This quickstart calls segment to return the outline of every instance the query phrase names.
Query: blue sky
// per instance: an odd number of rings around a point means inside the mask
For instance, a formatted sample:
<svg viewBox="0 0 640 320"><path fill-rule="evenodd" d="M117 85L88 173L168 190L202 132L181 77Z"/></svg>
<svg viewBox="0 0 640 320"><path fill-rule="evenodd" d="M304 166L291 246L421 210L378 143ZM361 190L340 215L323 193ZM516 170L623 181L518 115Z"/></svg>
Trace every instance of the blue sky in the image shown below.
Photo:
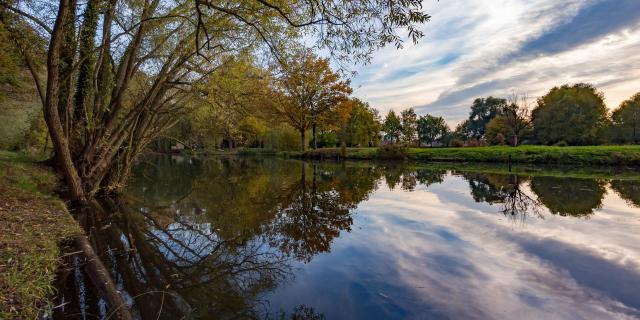
<svg viewBox="0 0 640 320"><path fill-rule="evenodd" d="M425 10L432 15L432 20L423 27L426 35L417 46L409 43L401 50L386 48L376 53L371 63L361 68L354 80L354 95L365 100L385 114L390 109L399 110L413 106L419 114L430 114L442 116L453 125L467 117L473 98L489 95L507 97L514 92L528 95L532 102L557 84L584 82L591 83L604 93L608 108L613 109L640 89L640 0L441 0L426 0Z"/></svg>

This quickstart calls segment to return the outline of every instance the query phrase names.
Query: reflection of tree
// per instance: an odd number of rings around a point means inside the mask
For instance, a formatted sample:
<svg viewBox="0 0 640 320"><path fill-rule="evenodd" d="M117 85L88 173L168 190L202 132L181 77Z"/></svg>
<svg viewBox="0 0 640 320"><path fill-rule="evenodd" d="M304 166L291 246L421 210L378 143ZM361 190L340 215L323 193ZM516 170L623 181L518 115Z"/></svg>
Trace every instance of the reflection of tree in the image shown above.
<svg viewBox="0 0 640 320"><path fill-rule="evenodd" d="M168 204L172 200L180 199L186 196L190 193L193 179L202 173L202 167L200 162L193 158L188 158L180 156L175 156L167 157L163 156L153 158L152 161L146 161L133 168L133 178L130 179L127 191L136 195L155 205ZM171 170L167 170L170 166Z"/></svg>
<svg viewBox="0 0 640 320"><path fill-rule="evenodd" d="M472 196L476 202L486 202L490 204L501 204L501 213L510 218L523 220L530 214L541 217L540 209L542 205L540 201L530 196L521 189L526 180L517 175L506 175L475 173L463 173L462 175L468 180L470 187Z"/></svg>
<svg viewBox="0 0 640 320"><path fill-rule="evenodd" d="M385 181L389 189L391 190L395 189L396 185L401 182L401 178L404 170L405 168L401 165L395 164L391 164L393 165L386 166L384 169L384 173Z"/></svg>
<svg viewBox="0 0 640 320"><path fill-rule="evenodd" d="M611 180L611 186L620 196L623 199L629 203L637 207L640 207L640 181L620 180Z"/></svg>
<svg viewBox="0 0 640 320"><path fill-rule="evenodd" d="M531 187L533 191L538 197L541 202L548 208L551 213L566 216L583 216L592 214L597 209L601 207L603 197L605 193L605 186L603 181L591 179L565 178L547 177L538 176L532 178Z"/></svg>
<svg viewBox="0 0 640 320"><path fill-rule="evenodd" d="M102 260L112 268L115 281L125 289L131 297L136 297L135 306L142 319L156 318L158 311L162 309L162 319L176 319L186 315L196 318L213 314L223 318L245 314L249 316L255 311L251 308L259 295L269 290L285 279L290 270L286 257L255 237L251 239L221 239L216 233L214 226L206 223L196 224L174 219L168 210L157 211L137 210L124 203L110 204L109 211L118 211L118 219L111 219L109 228L96 229L92 237L97 253L117 252L121 254L106 254Z"/></svg>
<svg viewBox="0 0 640 320"><path fill-rule="evenodd" d="M444 181L444 176L447 171L426 168L422 168L415 170L406 167L401 164L394 164L384 168L384 174L387 185L390 189L394 189L397 184L399 184L403 190L412 191L414 190L418 183L418 182L426 186L436 183L440 183Z"/></svg>
<svg viewBox="0 0 640 320"><path fill-rule="evenodd" d="M419 182L423 185L427 187L433 184L439 184L443 182L446 172L445 170L427 169L418 169L416 172L416 177Z"/></svg>
<svg viewBox="0 0 640 320"><path fill-rule="evenodd" d="M499 203L503 203L510 193L505 189L513 187L509 183L507 175L493 175L481 173L462 173L463 177L468 181L473 199L477 202L486 202L490 204Z"/></svg>
<svg viewBox="0 0 640 320"><path fill-rule="evenodd" d="M414 190L417 184L416 173L415 171L406 171L402 174L401 183L401 187L403 190L412 191Z"/></svg>
<svg viewBox="0 0 640 320"><path fill-rule="evenodd" d="M135 306L142 319L155 318L162 304L164 318L214 316L218 318L243 317L255 318L259 315L260 297L287 278L292 258L307 262L319 253L329 251L333 240L344 230L351 230L352 210L376 188L381 171L373 167L349 167L333 164L309 164L297 161L222 158L202 162L196 174L187 173L184 182L164 172L175 169L176 163L160 162L142 169L146 177L136 179L129 190L126 201L111 202L106 212L118 212L113 218L101 217L106 221L94 221L99 215L89 215L84 225L93 230L92 239L98 252L119 254L103 254L102 259L112 268L116 282L132 296L137 296ZM322 318L305 307L290 315L300 318ZM104 229L91 228L93 226L110 225ZM161 181L174 181L172 186Z"/></svg>
<svg viewBox="0 0 640 320"><path fill-rule="evenodd" d="M364 181L367 185L369 191L358 194L358 191L363 191L361 186L349 188L345 188L341 180L345 177L339 173L335 175L325 170L323 175L319 173L318 165L312 165L311 179L307 176L307 163L302 163L299 188L296 188L290 202L279 211L278 216L274 221L270 232L273 243L277 243L281 251L293 254L297 258L303 261L310 261L313 256L319 253L329 251L332 240L339 235L342 230L350 231L350 227L353 222L350 212L356 208L357 204L365 199L374 187L376 179L369 177L368 181Z"/></svg>

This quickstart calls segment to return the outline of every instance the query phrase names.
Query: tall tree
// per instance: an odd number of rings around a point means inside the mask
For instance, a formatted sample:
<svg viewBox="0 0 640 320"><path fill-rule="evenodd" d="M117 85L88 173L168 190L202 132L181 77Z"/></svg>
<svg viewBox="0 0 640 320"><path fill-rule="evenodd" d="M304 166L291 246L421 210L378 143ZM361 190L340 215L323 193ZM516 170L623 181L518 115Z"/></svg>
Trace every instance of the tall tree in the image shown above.
<svg viewBox="0 0 640 320"><path fill-rule="evenodd" d="M411 144L415 142L417 137L417 122L418 118L413 108L409 108L401 111L402 134L402 138L405 143Z"/></svg>
<svg viewBox="0 0 640 320"><path fill-rule="evenodd" d="M75 0L36 0L25 2L0 2L4 14L15 16L37 28L49 40L46 81L40 77L28 53L24 55L42 99L45 120L52 140L58 166L66 181L71 199L82 201L92 197L99 191L121 187L136 158L147 145L179 120L186 101L199 95L197 87L227 58L246 48L266 49L277 54L289 41L305 34L313 34L319 48L344 61L367 61L374 50L388 44L402 46L402 37L396 33L403 28L407 30L410 38L416 42L423 34L417 26L430 18L422 9L422 1L414 0L395 2L376 0L334 3L330 1L190 1L164 2L157 0L130 1L116 0L90 0L86 6ZM45 12L33 12L33 7L50 7L56 10L55 19L48 19ZM12 34L20 34L19 24L5 24Z"/></svg>
<svg viewBox="0 0 640 320"><path fill-rule="evenodd" d="M319 125L323 125L327 123L342 101L346 100L348 95L352 91L347 80L343 80L338 74L332 70L327 59L316 57L310 50L303 50L294 54L281 65L281 73L277 80L277 88L281 93L282 99L276 107L290 125L299 131L301 140L301 149L305 150L305 134L307 130L312 129L313 147L317 148L316 132Z"/></svg>
<svg viewBox="0 0 640 320"><path fill-rule="evenodd" d="M564 141L572 145L580 145L591 144L599 142L602 130L607 124L607 111L602 94L589 84L575 84L552 88L546 95L538 99L538 104L532 113L535 134L542 143L551 144Z"/></svg>
<svg viewBox="0 0 640 320"><path fill-rule="evenodd" d="M470 135L470 137L478 140L484 138L486 126L507 104L506 99L490 97L484 98L479 98L475 99L471 107L471 111L466 125Z"/></svg>
<svg viewBox="0 0 640 320"><path fill-rule="evenodd" d="M418 119L418 135L421 143L428 143L432 148L434 142L438 141L444 137L449 131L449 130L445 121L443 117L436 117L428 114Z"/></svg>
<svg viewBox="0 0 640 320"><path fill-rule="evenodd" d="M372 108L367 103L355 98L351 100L353 101L353 106L349 115L346 130L348 141L351 146L373 146L379 142L379 133L381 129L380 121L378 118L377 110Z"/></svg>
<svg viewBox="0 0 640 320"><path fill-rule="evenodd" d="M619 136L619 139L624 142L631 142L636 144L640 143L640 92L634 95L629 99L622 102L618 109L614 110L612 114L612 119L614 128Z"/></svg>
<svg viewBox="0 0 640 320"><path fill-rule="evenodd" d="M245 53L236 58L231 59L221 66L209 76L205 84L200 87L201 93L204 98L198 101L196 110L189 116L198 132L213 138L221 137L226 141L229 148L233 148L243 137L246 129L250 129L249 124L258 121L256 117L260 115L265 106L270 105L273 96L269 83L271 79L266 71L256 66L249 55ZM258 127L258 123L253 123Z"/></svg>
<svg viewBox="0 0 640 320"><path fill-rule="evenodd" d="M487 124L485 133L488 141L493 144L502 144L506 141L513 146L518 146L522 141L523 137L531 131L531 120L529 108L529 101L526 95L521 95L513 94L508 104L499 110L499 114L495 117Z"/></svg>
<svg viewBox="0 0 640 320"><path fill-rule="evenodd" d="M402 132L402 124L400 119L392 109L387 115L383 124L382 129L385 133L385 139L394 143L399 142Z"/></svg>

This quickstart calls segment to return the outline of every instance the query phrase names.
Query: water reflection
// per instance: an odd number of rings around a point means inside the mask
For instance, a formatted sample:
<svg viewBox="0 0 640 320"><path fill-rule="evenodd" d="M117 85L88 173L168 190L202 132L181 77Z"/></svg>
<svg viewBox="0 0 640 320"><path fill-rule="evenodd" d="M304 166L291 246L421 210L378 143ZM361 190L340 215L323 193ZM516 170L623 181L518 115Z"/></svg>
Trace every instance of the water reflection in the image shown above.
<svg viewBox="0 0 640 320"><path fill-rule="evenodd" d="M639 237L630 230L640 227L640 214L615 216L617 211L631 208L607 209L604 202L609 188L630 204L638 205L640 182L628 180L585 179L488 173L390 164L312 163L271 159L218 158L205 160L161 158L138 166L124 199L104 201L83 219L94 245L138 316L143 319L216 318L291 318L298 319L341 318L383 319L392 318L500 318L512 312L537 315L555 311L559 318L610 316L640 317L640 293L633 287L640 282ZM504 230L499 219L506 216L511 221L526 222L514 231L512 222ZM591 230L598 230L602 247L585 240L595 236ZM576 303L592 303L580 311L571 306ZM615 276L596 279L601 271Z"/></svg>
<svg viewBox="0 0 640 320"><path fill-rule="evenodd" d="M559 178L555 177L534 177L531 184L531 188L537 195L542 203L551 213L566 216L587 216L592 214L602 206L602 200L605 193L605 181L596 179Z"/></svg>
<svg viewBox="0 0 640 320"><path fill-rule="evenodd" d="M612 180L611 185L612 189L616 191L620 196L630 204L636 207L640 207L640 184L638 181L620 180Z"/></svg>

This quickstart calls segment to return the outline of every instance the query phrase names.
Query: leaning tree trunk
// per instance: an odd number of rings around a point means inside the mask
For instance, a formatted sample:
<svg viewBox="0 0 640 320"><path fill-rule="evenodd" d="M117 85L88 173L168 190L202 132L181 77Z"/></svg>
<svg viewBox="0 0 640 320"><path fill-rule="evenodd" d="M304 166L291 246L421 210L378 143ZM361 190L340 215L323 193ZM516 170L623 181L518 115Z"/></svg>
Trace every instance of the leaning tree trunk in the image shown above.
<svg viewBox="0 0 640 320"><path fill-rule="evenodd" d="M63 34L64 24L69 13L69 0L61 0L59 5L57 18L52 31L47 60L47 79L44 110L44 116L51 138L54 151L58 166L64 176L67 183L69 195L73 201L85 201L85 195L81 180L75 167L69 146L69 141L65 133L65 129L62 124L58 108L60 80L60 54L63 38Z"/></svg>

